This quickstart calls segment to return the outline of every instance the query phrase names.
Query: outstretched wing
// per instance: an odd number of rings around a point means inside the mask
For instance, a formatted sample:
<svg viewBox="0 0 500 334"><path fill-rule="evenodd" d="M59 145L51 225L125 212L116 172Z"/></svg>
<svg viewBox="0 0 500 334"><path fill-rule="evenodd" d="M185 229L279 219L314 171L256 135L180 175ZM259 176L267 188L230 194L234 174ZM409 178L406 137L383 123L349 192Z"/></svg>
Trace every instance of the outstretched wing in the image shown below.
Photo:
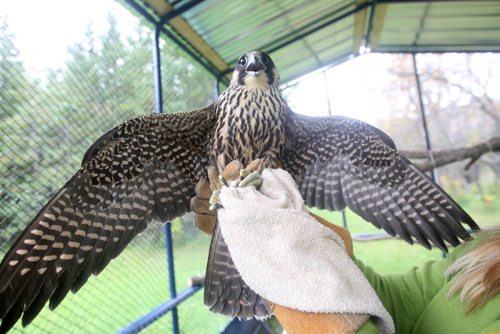
<svg viewBox="0 0 500 334"><path fill-rule="evenodd" d="M431 242L442 250L447 251L445 241L454 246L460 243L459 238L466 240L471 237L461 224L463 223L474 229L479 228L470 216L450 197L442 189L397 152L396 146L390 138L380 130L360 121L344 117L309 117L296 114L289 110L286 115L286 146L283 158L283 166L296 180L307 206L331 210L342 210L346 206L369 222L393 235L398 235L411 244L414 238L427 248L431 248Z"/></svg>
<svg viewBox="0 0 500 334"><path fill-rule="evenodd" d="M253 317L257 319L264 319L271 315L272 311L266 300L255 292L244 282L231 257L228 247L223 238L218 223L216 223L210 249L206 273L205 283L204 302L212 312L219 313L233 317L237 317L245 319L249 319Z"/></svg>
<svg viewBox="0 0 500 334"><path fill-rule="evenodd" d="M124 249L126 245L154 219L164 222L188 212L190 199L194 194L194 188L198 179L205 175L208 162L206 145L215 120L213 105L205 108L186 113L168 114L149 114L128 121L107 133L94 143L85 155L81 168L45 206L27 227L4 258L0 266L0 317L2 321L0 332L13 326L23 313L23 325L27 324L37 315L50 297L50 308L56 308L71 288L74 293L83 285L91 274L97 274Z"/></svg>

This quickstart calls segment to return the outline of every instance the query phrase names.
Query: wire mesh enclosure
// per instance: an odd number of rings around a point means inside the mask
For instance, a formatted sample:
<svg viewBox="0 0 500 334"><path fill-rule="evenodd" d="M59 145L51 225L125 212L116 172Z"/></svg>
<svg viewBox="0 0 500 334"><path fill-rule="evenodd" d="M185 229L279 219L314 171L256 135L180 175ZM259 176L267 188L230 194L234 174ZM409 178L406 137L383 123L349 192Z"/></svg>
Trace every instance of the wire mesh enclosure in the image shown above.
<svg viewBox="0 0 500 334"><path fill-rule="evenodd" d="M290 82L284 91L292 109L300 112L322 116L339 114L360 119L373 125L387 133L393 139L399 150L421 168L430 171L422 115L426 116L430 140L437 165L437 181L484 229L499 224L498 217L500 213L500 156L498 152L490 152L476 157L472 155L464 159L446 160L451 157L458 158L462 148L489 146L489 150L499 141L500 125L500 96L496 88L500 78L499 55L490 53L451 53L447 54L417 54L415 58L410 54L368 54L326 70L310 74L299 82ZM442 256L438 250L428 251L419 246L408 247L402 241L391 238L383 241L354 243L356 256L372 266L380 273L402 272L432 259L437 260ZM347 211L347 224L351 232L359 235L359 240L380 239L379 232L375 227L365 223L358 216ZM414 65L416 65L421 85L423 114L420 106ZM339 223L342 219L339 214L323 212L323 215Z"/></svg>
<svg viewBox="0 0 500 334"><path fill-rule="evenodd" d="M15 11L9 16L2 16L0 23L0 130L2 144L0 150L0 259L5 254L24 228L47 201L77 170L87 148L102 134L128 119L155 110L152 50L152 32L119 5L111 5L112 10L101 21L90 24L84 33L61 55L53 54L63 60L61 65L37 75L40 69L25 62L27 58L36 57L35 45L18 49L16 31L11 27L22 20ZM163 226L155 222L128 246L126 250L97 277L92 279L75 295L70 294L53 313L47 308L29 327L23 329L19 323L12 332L41 333L108 333L117 331L169 299L167 267ZM208 105L213 99L213 77L176 47L161 42L165 106L165 112L187 111ZM196 231L190 216L172 224L176 270L176 282L179 290L185 289L187 277L204 274L210 238ZM203 327L208 332L218 332L229 319L210 314L202 302L202 292L178 307L180 325L184 332L192 333ZM171 328L171 317L165 316L145 331L153 332ZM33 29L30 40L46 38ZM59 19L47 11L38 15ZM57 27L64 30L64 21ZM122 26L129 26L124 34Z"/></svg>
<svg viewBox="0 0 500 334"><path fill-rule="evenodd" d="M54 9L44 5L31 10L46 21L50 18L53 31L42 29L45 23L23 15L23 11L12 0L0 20L0 257L1 259L33 217L78 169L86 149L105 132L130 118L156 110L152 36L154 32L121 6L110 1L98 1L79 8L60 8L66 13L78 11L88 21L86 28L75 33L66 15L53 15ZM288 82L282 91L294 111L311 115L343 114L369 122L387 132L403 151L418 162L426 163L425 136L422 125L422 115L426 115L433 149L446 151L483 143L500 133L500 98L489 78L499 78L499 55L417 55L418 64L413 63L411 54L367 55L297 82ZM170 298L163 225L155 222L126 248L124 252L96 277L92 277L76 295L70 294L53 313L46 307L30 326L24 328L18 322L12 333L115 333ZM497 217L500 213L500 155L491 153L483 156L466 170L464 160L438 169L438 182L483 226L498 224ZM173 43L160 40L164 111L170 113L204 107L213 102L214 74ZM210 238L198 231L187 215L172 222L175 263L175 279L178 291L185 289L187 277L204 274ZM355 251L357 256L380 272L405 269L429 259L438 259L442 253L406 246L393 248L399 241L390 240L376 245L356 244ZM201 292L178 306L180 328L183 333L218 333L229 322L227 318L210 313L203 304ZM377 230L351 213L347 213L350 232L372 232ZM165 315L144 331L149 333L170 332L173 318ZM423 113L416 87L415 65L422 83ZM306 50L308 41L294 41L294 48ZM339 215L322 212L338 223ZM327 34L313 41L321 46ZM186 17L200 15L201 7ZM275 53L286 58L284 50ZM381 252L393 254L380 258ZM88 8L100 8L98 14ZM65 35L77 35L68 41ZM175 0L176 9L183 7Z"/></svg>

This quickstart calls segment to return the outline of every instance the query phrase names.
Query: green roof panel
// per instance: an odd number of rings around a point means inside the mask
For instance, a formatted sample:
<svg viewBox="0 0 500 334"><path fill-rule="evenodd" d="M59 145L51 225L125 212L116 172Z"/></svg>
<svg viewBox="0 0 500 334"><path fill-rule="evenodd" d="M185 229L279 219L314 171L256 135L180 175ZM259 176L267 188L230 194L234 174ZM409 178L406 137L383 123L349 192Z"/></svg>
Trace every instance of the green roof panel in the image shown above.
<svg viewBox="0 0 500 334"><path fill-rule="evenodd" d="M255 49L270 51L280 69L283 84L306 73L343 60L352 55L357 55L361 45L373 52L437 52L460 51L500 51L500 1L474 0L453 1L349 0L284 0L280 1L264 0L247 1L243 0L168 1L164 0L120 0L142 15L149 16L148 21L154 24L164 15L175 13L183 22L169 21L164 29L178 37L176 42L191 50L196 59L221 74L236 61L241 54Z"/></svg>

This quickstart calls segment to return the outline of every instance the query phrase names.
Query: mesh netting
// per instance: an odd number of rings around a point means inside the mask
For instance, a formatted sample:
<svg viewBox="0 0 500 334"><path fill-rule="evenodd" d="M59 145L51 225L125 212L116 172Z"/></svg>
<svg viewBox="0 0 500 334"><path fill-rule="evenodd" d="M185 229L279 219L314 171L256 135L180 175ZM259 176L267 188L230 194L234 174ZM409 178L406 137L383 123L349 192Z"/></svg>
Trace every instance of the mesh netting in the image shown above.
<svg viewBox="0 0 500 334"><path fill-rule="evenodd" d="M49 199L78 168L86 149L103 133L128 119L155 110L151 31L119 5L108 5L112 9L104 22L91 22L92 17L88 17L88 27L83 35L68 45L67 51L61 56L54 50L53 56L64 59L59 66L41 69L25 63L37 55L36 45L26 46L26 41L16 37L16 31L12 26L29 25L28 19L13 11L0 18L0 130L2 143L0 150L0 259L4 255L26 225ZM106 333L115 332L169 299L169 287L163 226L154 224L132 242L99 276L90 278L87 284L75 295L70 294L53 313L46 307L30 326L23 329L19 323L12 332L41 333ZM176 47L162 41L163 87L165 112L184 111L205 106L212 102L214 78ZM186 289L186 278L204 273L210 239L196 231L190 217L185 217L183 222L175 221L172 227L175 259L177 291ZM202 291L178 307L181 333L218 332L228 322L227 318L215 316L207 310L202 301ZM167 314L145 332L171 332L171 315ZM64 12L54 16L52 7L36 14L54 21L50 24L59 24L59 29L64 29ZM30 33L30 41L48 38L33 28ZM127 25L126 34L120 27ZM24 45L21 50L16 43Z"/></svg>
<svg viewBox="0 0 500 334"><path fill-rule="evenodd" d="M40 58L35 45L18 47L17 31L10 26L30 26L28 18L5 11L10 16L1 16L0 24L0 258L8 250L24 227L45 203L77 169L85 151L100 135L129 118L155 110L151 31L120 6L113 6L104 25L90 24L84 34L69 44L59 65L41 69L26 64L26 60ZM92 279L75 295L70 294L54 312L44 309L34 322L24 330L19 323L12 332L43 333L104 333L115 332L169 299L164 233L161 225L153 224L138 237L98 276ZM332 114L343 114L368 121L390 134L402 150L423 150L425 145L410 55L369 55L377 61L368 62L364 56L327 72L329 99L324 93L324 76L312 77L284 91L293 109L299 112L327 114L327 100L331 103ZM500 133L499 97L490 88L496 84L488 81L495 75L487 71L500 61L497 55L419 55L424 99L434 149L449 149L477 144ZM486 154L465 172L463 160L439 169L439 181L481 225L498 224L500 201L500 159L498 154ZM214 78L176 47L162 41L164 112L183 111L205 106L211 102ZM209 238L195 230L188 215L172 225L177 291L185 289L187 277L204 274ZM404 263L398 270L418 264L416 253L422 254L422 261L440 256L417 247L399 246L391 240L381 246L357 247L356 254L381 272L394 269L394 263ZM218 332L229 319L211 314L202 304L202 293L199 292L179 306L180 329L183 333ZM144 331L153 333L171 331L171 316L167 314ZM38 16L48 18L61 29L65 29L64 14L53 15L54 10L48 7L46 12L37 11ZM371 227L349 213L348 223L352 232L375 231ZM46 35L31 28L31 41L47 39Z"/></svg>
<svg viewBox="0 0 500 334"><path fill-rule="evenodd" d="M284 93L295 111L310 115L342 115L363 120L381 129L392 137L398 148L412 157L411 150L426 154L426 145L411 54L368 54L322 72L312 74L298 82L291 83ZM500 136L500 97L497 85L500 79L500 54L453 54L421 54L416 56L424 106L433 150L448 151L484 143ZM483 155L467 168L470 158L445 165L437 170L439 184L483 227L500 224L500 154L491 152ZM409 247L402 240L391 240L355 243L355 255L381 273L401 272L431 259L439 259L442 255L437 251L430 252L419 246ZM377 237L366 235L380 231L351 212L347 212L347 224L351 232L362 233L368 238ZM323 212L325 216L340 224L340 215ZM411 159L422 166L423 159ZM436 159L443 155L436 154Z"/></svg>
<svg viewBox="0 0 500 334"><path fill-rule="evenodd" d="M323 72L312 75L292 84L284 91L293 110L305 114L328 115L329 111L334 115L342 115L360 119L381 129L392 137L399 150L426 153L426 145L413 66L412 56L403 54L391 55L374 54L361 57ZM476 145L497 137L500 132L500 96L497 89L500 72L498 65L500 54L426 54L417 56L425 112L433 151L447 151ZM479 160L469 166L467 158L438 168L439 182L454 196L480 195L486 203L499 197L500 165L500 154L491 152L481 156ZM409 157L418 164L423 159L414 159L412 154L408 153Z"/></svg>

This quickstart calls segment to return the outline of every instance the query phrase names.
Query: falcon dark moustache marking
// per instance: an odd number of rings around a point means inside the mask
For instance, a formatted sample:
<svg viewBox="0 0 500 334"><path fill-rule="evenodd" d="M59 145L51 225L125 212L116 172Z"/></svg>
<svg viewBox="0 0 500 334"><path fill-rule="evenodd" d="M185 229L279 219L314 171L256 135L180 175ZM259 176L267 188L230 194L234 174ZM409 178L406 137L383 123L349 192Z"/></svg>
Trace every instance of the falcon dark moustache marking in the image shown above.
<svg viewBox="0 0 500 334"><path fill-rule="evenodd" d="M279 76L273 61L265 52L254 51L242 56L236 64L231 84L214 105L187 113L145 115L128 121L107 133L92 145L85 156L80 169L34 218L5 256L0 266L0 332L6 332L22 316L24 325L30 323L49 300L52 309L58 305L70 290L76 292L92 274L98 274L139 233L153 220L167 221L186 213L197 181L206 178L206 167L216 165L220 170L231 161L237 158L245 165L257 158L263 159L266 167L282 167L294 177L308 206L331 210L341 210L347 206L366 220L394 235L398 235L410 243L417 241L429 249L433 244L443 250L471 237L461 224L477 229L476 223L438 186L398 153L392 140L381 131L365 123L344 117L308 117L295 114L287 106L279 91ZM268 304L242 281L217 226L210 250L205 292L205 303L215 312L244 318L268 316L271 312Z"/></svg>

